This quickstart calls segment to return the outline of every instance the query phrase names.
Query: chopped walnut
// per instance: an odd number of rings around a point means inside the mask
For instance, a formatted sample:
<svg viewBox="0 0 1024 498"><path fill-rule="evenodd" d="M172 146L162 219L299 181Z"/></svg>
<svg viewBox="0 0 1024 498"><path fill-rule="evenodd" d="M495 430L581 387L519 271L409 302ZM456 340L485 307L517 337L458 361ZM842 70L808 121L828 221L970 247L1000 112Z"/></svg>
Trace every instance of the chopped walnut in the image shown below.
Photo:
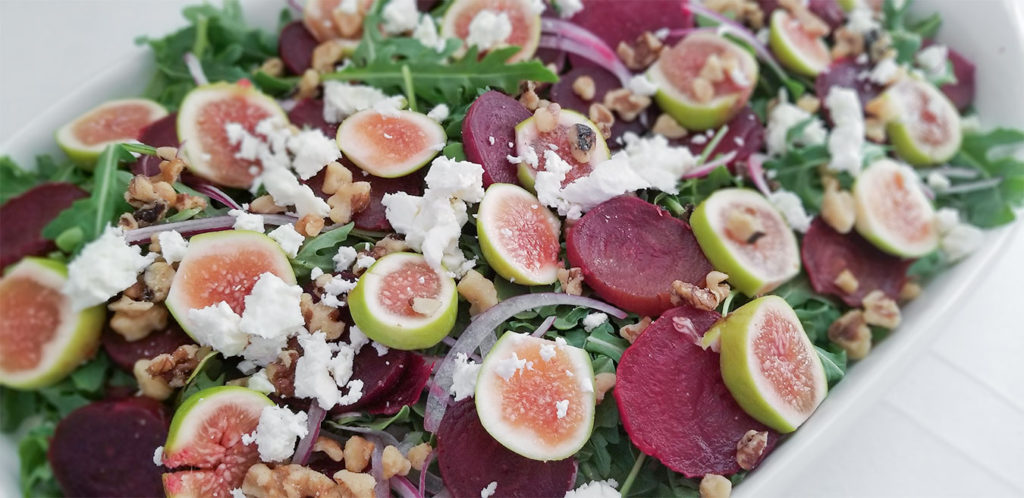
<svg viewBox="0 0 1024 498"><path fill-rule="evenodd" d="M324 218L311 214L306 214L295 223L294 226L295 230L300 234L306 237L314 237L320 234L325 225Z"/></svg>
<svg viewBox="0 0 1024 498"><path fill-rule="evenodd" d="M160 149L158 149L158 154L163 160L159 165L160 172L159 177L160 180L171 184L179 180L181 173L186 169L186 164L184 160L177 156L177 149L169 147L163 147L166 152L168 148L174 151L170 158L165 155L160 155Z"/></svg>
<svg viewBox="0 0 1024 498"><path fill-rule="evenodd" d="M699 103L709 103L714 98L715 92L713 85L710 81L702 77L695 77L691 83L691 89L694 99Z"/></svg>
<svg viewBox="0 0 1024 498"><path fill-rule="evenodd" d="M730 480L718 474L706 474L701 480L699 486L699 494L700 498L729 498L731 494L732 484Z"/></svg>
<svg viewBox="0 0 1024 498"><path fill-rule="evenodd" d="M139 228L140 226L139 222L137 221L132 213L122 213L118 221L117 226L125 230L133 230Z"/></svg>
<svg viewBox="0 0 1024 498"><path fill-rule="evenodd" d="M337 40L328 40L315 47L313 51L311 64L313 69L320 73L325 73L332 72L335 66L344 56L345 50L342 44Z"/></svg>
<svg viewBox="0 0 1024 498"><path fill-rule="evenodd" d="M174 209L180 212L192 209L203 209L207 206L207 202L205 198L183 193L179 193L172 205Z"/></svg>
<svg viewBox="0 0 1024 498"><path fill-rule="evenodd" d="M357 38L361 31L366 13L366 9L360 6L355 12L346 12L340 9L336 9L330 14L337 29L337 38Z"/></svg>
<svg viewBox="0 0 1024 498"><path fill-rule="evenodd" d="M156 148L156 153L157 157L164 161L172 161L177 159L178 149L172 146L164 146Z"/></svg>
<svg viewBox="0 0 1024 498"><path fill-rule="evenodd" d="M821 100L816 96L809 94L803 94L796 102L796 106L810 114L815 114L821 109Z"/></svg>
<svg viewBox="0 0 1024 498"><path fill-rule="evenodd" d="M442 303L440 300L431 298L417 297L411 298L411 307L413 311L421 315L429 316L436 312L441 307Z"/></svg>
<svg viewBox="0 0 1024 498"><path fill-rule="evenodd" d="M457 292L471 304L470 311L470 315L475 315L487 310L498 303L497 292L492 281L488 279L478 272L474 270L469 270L462 278L457 285Z"/></svg>
<svg viewBox="0 0 1024 498"><path fill-rule="evenodd" d="M352 436L346 441L344 449L344 459L346 469L351 472L361 472L368 466L374 447L373 443L360 436Z"/></svg>
<svg viewBox="0 0 1024 498"><path fill-rule="evenodd" d="M892 39L888 32L881 31L870 44L867 49L870 59L876 62L886 58L895 57L897 51L893 48Z"/></svg>
<svg viewBox="0 0 1024 498"><path fill-rule="evenodd" d="M832 323L829 328L827 333L829 340L836 344L846 351L848 357L852 360L858 360L864 358L869 352L872 346L872 335L861 310L850 310Z"/></svg>
<svg viewBox="0 0 1024 498"><path fill-rule="evenodd" d="M660 39L648 31L644 31L633 43L620 42L616 49L616 53L627 67L632 70L636 71L645 69L656 61L658 56L664 45Z"/></svg>
<svg viewBox="0 0 1024 498"><path fill-rule="evenodd" d="M560 110L560 106L557 104L553 104L543 107L538 107L534 112L534 123L538 132L543 133L548 133L554 131L558 123Z"/></svg>
<svg viewBox="0 0 1024 498"><path fill-rule="evenodd" d="M285 68L282 59L275 57L266 59L258 70L272 77L279 77L284 75Z"/></svg>
<svg viewBox="0 0 1024 498"><path fill-rule="evenodd" d="M268 195L262 195L250 202L249 209L250 212L260 214L275 214L284 213L287 209L274 203L272 196Z"/></svg>
<svg viewBox="0 0 1024 498"><path fill-rule="evenodd" d="M156 303L160 303L164 301L168 294L175 275L175 269L169 264L162 261L157 261L148 266L143 275L143 282L149 292L149 301Z"/></svg>
<svg viewBox="0 0 1024 498"><path fill-rule="evenodd" d="M353 177L352 172L347 168L338 162L332 161L326 165L324 169L325 175L321 188L322 192L329 195L337 192L339 188L353 182Z"/></svg>
<svg viewBox="0 0 1024 498"><path fill-rule="evenodd" d="M834 44L831 50L832 59L851 58L855 58L864 52L865 48L865 43L864 36L860 33L849 29L845 27L839 27L834 33Z"/></svg>
<svg viewBox="0 0 1024 498"><path fill-rule="evenodd" d="M718 300L720 302L727 298L730 293L730 287L725 281L730 277L726 274L718 271L711 271L705 276L706 289L714 295Z"/></svg>
<svg viewBox="0 0 1024 498"><path fill-rule="evenodd" d="M429 443L422 443L409 449L407 456L410 462L412 468L418 471L422 471L429 457L433 450Z"/></svg>
<svg viewBox="0 0 1024 498"><path fill-rule="evenodd" d="M333 462L340 462L343 460L344 456L343 450L339 443L333 439L322 436L319 436L314 444L313 451L316 452L321 452L327 455Z"/></svg>
<svg viewBox="0 0 1024 498"><path fill-rule="evenodd" d="M901 313L897 303L882 291L877 289L867 294L863 299L862 304L864 308L864 319L868 324L882 327L890 329L896 328L901 322Z"/></svg>
<svg viewBox="0 0 1024 498"><path fill-rule="evenodd" d="M726 77L725 68L722 59L716 54L712 54L706 58L698 76L711 83L718 83L723 81Z"/></svg>
<svg viewBox="0 0 1024 498"><path fill-rule="evenodd" d="M341 316L341 312L336 308L318 302L314 303L311 295L307 293L303 293L300 299L300 309L303 317L306 323L307 330L323 332L328 340L335 340L341 336L345 329L346 325Z"/></svg>
<svg viewBox="0 0 1024 498"><path fill-rule="evenodd" d="M922 291L921 285L915 281L909 280L900 288L899 298L901 302L904 302L912 300L918 297Z"/></svg>
<svg viewBox="0 0 1024 498"><path fill-rule="evenodd" d="M212 350L208 347L202 347L192 344L188 344L177 347L173 352L161 354L153 358L146 370L151 376L163 378L170 387L176 388L184 386L188 378L197 367L202 359Z"/></svg>
<svg viewBox="0 0 1024 498"><path fill-rule="evenodd" d="M587 124L578 123L574 126L575 136L570 136L570 150L574 159L579 163L586 164L590 162L593 150L596 143L596 132Z"/></svg>
<svg viewBox="0 0 1024 498"><path fill-rule="evenodd" d="M637 116L651 105L651 98L646 96L634 94L629 89L621 88L606 93L604 97L604 105L609 109L618 113L619 117L627 122L632 122Z"/></svg>
<svg viewBox="0 0 1024 498"><path fill-rule="evenodd" d="M369 474L356 473L346 470L341 470L334 474L333 479L339 484L342 489L343 496L346 498L374 498L374 489L376 482L375 478Z"/></svg>
<svg viewBox="0 0 1024 498"><path fill-rule="evenodd" d="M575 94L585 101L591 101L595 96L596 90L596 86L593 78L588 75L581 75L575 79L572 85L572 89Z"/></svg>
<svg viewBox="0 0 1024 498"><path fill-rule="evenodd" d="M807 33L813 37L819 37L827 35L830 30L828 25L820 18L811 12L802 0L781 0L779 4L789 10L794 18Z"/></svg>
<svg viewBox="0 0 1024 498"><path fill-rule="evenodd" d="M858 280L849 269L844 268L837 276L834 280L834 284L845 293L852 294L856 292L859 286L859 282Z"/></svg>
<svg viewBox="0 0 1024 498"><path fill-rule="evenodd" d="M869 140L876 143L884 143L887 139L886 125L883 120L873 117L867 117L865 120L865 137Z"/></svg>
<svg viewBox="0 0 1024 498"><path fill-rule="evenodd" d="M736 449L736 460L740 467L745 470L750 470L756 465L762 454L767 444L768 432L764 431L748 430L737 444Z"/></svg>
<svg viewBox="0 0 1024 498"><path fill-rule="evenodd" d="M110 328L130 342L136 341L148 336L151 332L165 328L168 320L168 311L164 306L148 301L138 301L123 295L120 299L108 305L108 309L114 312L110 320Z"/></svg>
<svg viewBox="0 0 1024 498"><path fill-rule="evenodd" d="M588 116L592 122L596 124L603 137L607 139L611 138L611 129L615 122L615 118L610 109L604 105L599 103L592 103L588 110Z"/></svg>
<svg viewBox="0 0 1024 498"><path fill-rule="evenodd" d="M276 393L282 396L290 397L294 395L294 391L295 369L297 360L300 356L298 352L293 350L286 350L281 352L276 360L265 367L266 375L269 381L274 387Z"/></svg>
<svg viewBox="0 0 1024 498"><path fill-rule="evenodd" d="M144 358L136 361L133 367L133 373L142 394L147 397L160 401L166 400L170 397L174 390L169 386L167 381L161 377L156 377L148 373L148 368L153 360Z"/></svg>
<svg viewBox="0 0 1024 498"><path fill-rule="evenodd" d="M595 375L594 388L597 402L600 403L604 400L605 396L614 386L616 382L616 377L615 373L607 372L603 372Z"/></svg>
<svg viewBox="0 0 1024 498"><path fill-rule="evenodd" d="M531 81L524 82L523 90L519 97L519 102L530 111L533 112L540 107L541 100L536 92L536 83Z"/></svg>
<svg viewBox="0 0 1024 498"><path fill-rule="evenodd" d="M755 30L760 29L764 24L764 13L758 4L751 0L706 0L704 5L708 8L731 17L740 22L748 25Z"/></svg>
<svg viewBox="0 0 1024 498"><path fill-rule="evenodd" d="M391 445L387 445L382 452L381 468L384 479L389 479L395 475L404 476L409 473L411 466L411 462L403 455L399 449Z"/></svg>
<svg viewBox="0 0 1024 498"><path fill-rule="evenodd" d="M309 98L315 97L320 83L320 76L316 69L310 68L305 71L299 80L297 92L295 98L299 100Z"/></svg>
<svg viewBox="0 0 1024 498"><path fill-rule="evenodd" d="M561 287L562 292L571 295L577 296L582 295L583 274L581 269L577 267L567 269L561 268L557 270L557 277Z"/></svg>
<svg viewBox="0 0 1024 498"><path fill-rule="evenodd" d="M667 114L664 113L659 115L652 128L652 131L669 139L678 139L687 136L688 131L677 122L674 118Z"/></svg>
<svg viewBox="0 0 1024 498"><path fill-rule="evenodd" d="M377 242L376 242L373 248L370 252L370 256L375 259L379 259L392 253L408 251L410 246L397 234L389 234Z"/></svg>
<svg viewBox="0 0 1024 498"><path fill-rule="evenodd" d="M619 335L625 339L632 345L640 335L652 322L652 318L644 315L638 323L626 325L620 328Z"/></svg>
<svg viewBox="0 0 1024 498"><path fill-rule="evenodd" d="M673 300L688 304L696 308L710 311L715 309L730 294L730 287L725 281L729 275L716 271L712 271L705 277L706 287L701 287L691 283L677 280L673 282Z"/></svg>
<svg viewBox="0 0 1024 498"><path fill-rule="evenodd" d="M328 167L323 189L325 193L333 194L326 201L331 208L330 217L334 223L347 223L351 221L353 215L363 210L369 205L371 185L367 182L354 182L351 171L336 163L330 163Z"/></svg>
<svg viewBox="0 0 1024 498"><path fill-rule="evenodd" d="M824 177L825 192L822 200L821 215L823 220L831 227L840 233L849 233L855 223L856 215L855 203L851 193L847 191L839 189L838 181L831 177Z"/></svg>
<svg viewBox="0 0 1024 498"><path fill-rule="evenodd" d="M765 235L765 231L759 218L754 214L744 209L733 209L728 211L726 216L725 227L727 232L732 239L749 244L754 244L758 240Z"/></svg>
<svg viewBox="0 0 1024 498"><path fill-rule="evenodd" d="M308 467L295 464L290 464L278 466L272 469L263 463L257 463L249 468L244 478L241 489L246 496L257 498L292 498L296 497L339 498L346 496L344 492L338 484L329 477Z"/></svg>

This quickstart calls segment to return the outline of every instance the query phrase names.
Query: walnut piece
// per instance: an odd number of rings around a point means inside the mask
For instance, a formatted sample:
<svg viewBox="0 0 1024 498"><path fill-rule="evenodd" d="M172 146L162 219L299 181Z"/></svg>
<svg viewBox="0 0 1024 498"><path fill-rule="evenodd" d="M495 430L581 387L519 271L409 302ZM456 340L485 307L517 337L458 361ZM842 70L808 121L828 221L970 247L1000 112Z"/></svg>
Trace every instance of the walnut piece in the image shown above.
<svg viewBox="0 0 1024 498"><path fill-rule="evenodd" d="M561 268L557 270L557 277L561 287L562 292L571 295L577 296L582 295L583 274L581 269L577 267L567 269Z"/></svg>
<svg viewBox="0 0 1024 498"><path fill-rule="evenodd" d="M863 299L862 304L864 308L864 319L868 324L882 327L892 329L896 328L901 322L901 313L897 303L882 291L877 289L867 294Z"/></svg>
<svg viewBox="0 0 1024 498"><path fill-rule="evenodd" d="M319 436L314 444L313 451L316 452L321 452L327 455L333 462L340 462L343 460L344 456L343 450L339 443L333 439L322 436Z"/></svg>
<svg viewBox="0 0 1024 498"><path fill-rule="evenodd" d="M705 277L706 287L701 287L691 283L677 280L673 282L673 300L688 304L696 308L710 311L715 309L730 294L730 287L725 281L729 276L721 272L713 271Z"/></svg>
<svg viewBox="0 0 1024 498"><path fill-rule="evenodd" d="M346 328L346 324L342 320L340 311L336 308L318 302L314 303L311 295L307 293L303 293L300 299L300 310L306 323L307 330L314 331L322 331L328 340L337 340Z"/></svg>
<svg viewBox="0 0 1024 498"><path fill-rule="evenodd" d="M341 470L334 474L333 478L339 485L345 498L374 498L374 489L376 482L375 478L369 474L356 473L346 470Z"/></svg>
<svg viewBox="0 0 1024 498"><path fill-rule="evenodd" d="M295 464L283 465L271 468L262 463L257 463L249 468L245 475L241 489L246 496L257 498L269 498L322 497L339 498L346 496L343 489L329 477L308 467Z"/></svg>
<svg viewBox="0 0 1024 498"><path fill-rule="evenodd" d="M596 86L593 78L588 75L581 75L574 80L572 86L573 92L583 100L588 101L592 100L595 96L596 90Z"/></svg>
<svg viewBox="0 0 1024 498"><path fill-rule="evenodd" d="M352 436L346 441L344 449L344 458L345 466L348 471L357 473L363 471L368 466L374 447L373 443L360 436Z"/></svg>
<svg viewBox="0 0 1024 498"><path fill-rule="evenodd" d="M146 370L152 377L159 377L166 381L169 386L175 388L183 387L188 378L198 366L201 360L211 351L210 347L202 347L192 344L188 344L177 347L173 352L161 354L153 358Z"/></svg>
<svg viewBox="0 0 1024 498"><path fill-rule="evenodd" d="M352 172L338 163L334 162L327 165L327 171L322 191L332 196L326 201L331 208L330 217L333 222L342 224L350 222L353 215L363 210L369 205L371 185L367 182L354 182Z"/></svg>
<svg viewBox="0 0 1024 498"><path fill-rule="evenodd" d="M820 110L821 104L821 100L817 97L810 94L803 94L796 102L797 107L811 114L816 114Z"/></svg>
<svg viewBox="0 0 1024 498"><path fill-rule="evenodd" d="M584 164L590 163L594 147L596 144L596 138L597 132L587 124L577 123L572 127L569 135L570 149L573 158L578 162Z"/></svg>
<svg viewBox="0 0 1024 498"><path fill-rule="evenodd" d="M162 377L155 377L148 372L148 368L153 360L143 358L136 361L133 367L133 373L142 394L147 397L160 401L168 399L174 391Z"/></svg>
<svg viewBox="0 0 1024 498"><path fill-rule="evenodd" d="M725 222L725 226L727 233L732 239L749 244L753 244L766 234L760 219L754 214L744 209L733 209L728 211Z"/></svg>
<svg viewBox="0 0 1024 498"><path fill-rule="evenodd" d="M603 372L595 375L594 385L597 403L600 403L604 400L605 396L614 386L616 382L616 377L615 373L607 372Z"/></svg>
<svg viewBox="0 0 1024 498"><path fill-rule="evenodd" d="M844 26L838 28L834 33L834 38L835 42L831 50L833 59L848 58L855 58L864 52L865 48L865 43L864 36L860 33L849 29Z"/></svg>
<svg viewBox="0 0 1024 498"><path fill-rule="evenodd" d="M550 133L556 128L559 118L559 114L561 109L558 104L552 104L542 107L538 107L534 112L534 123L538 132L543 133Z"/></svg>
<svg viewBox="0 0 1024 498"><path fill-rule="evenodd" d="M423 469L429 457L433 450L429 443L422 443L409 449L407 456L413 469L419 471Z"/></svg>
<svg viewBox="0 0 1024 498"><path fill-rule="evenodd" d="M169 292L170 287L175 275L175 271L171 265L162 261L158 261L151 264L145 271L143 275L143 282L148 290L149 294L149 301L156 303L164 302Z"/></svg>
<svg viewBox="0 0 1024 498"><path fill-rule="evenodd" d="M703 77L697 76L691 82L691 91L696 102L706 104L710 102L714 97L715 92L712 82Z"/></svg>
<svg viewBox="0 0 1024 498"><path fill-rule="evenodd" d="M632 70L637 71L645 69L656 61L664 45L660 39L647 30L631 43L621 41L616 48L616 53L627 67Z"/></svg>
<svg viewBox="0 0 1024 498"><path fill-rule="evenodd" d="M270 76L279 77L284 75L284 65L282 59L275 56L264 61L259 70Z"/></svg>
<svg viewBox="0 0 1024 498"><path fill-rule="evenodd" d="M320 75L316 69L310 68L305 71L299 80L297 92L295 98L298 100L309 98L316 96L320 83Z"/></svg>
<svg viewBox="0 0 1024 498"><path fill-rule="evenodd" d="M457 284L457 292L471 304L470 311L470 315L475 315L487 310L498 303L497 291L492 281L488 279L478 272L474 270L469 270Z"/></svg>
<svg viewBox="0 0 1024 498"><path fill-rule="evenodd" d="M918 297L922 291L921 285L915 281L909 280L901 287L899 298L901 302L904 302L912 300Z"/></svg>
<svg viewBox="0 0 1024 498"><path fill-rule="evenodd" d="M764 431L748 430L736 445L736 460L740 467L745 470L750 470L756 465L762 454L767 444L768 432Z"/></svg>
<svg viewBox="0 0 1024 498"><path fill-rule="evenodd" d="M699 494L700 498L728 498L731 494L732 485L730 480L720 475L714 474L706 474L701 480L699 486Z"/></svg>
<svg viewBox="0 0 1024 498"><path fill-rule="evenodd" d="M607 139L611 138L611 129L615 122L615 118L610 109L601 103L592 103L588 110L588 116L592 122L596 124L603 137Z"/></svg>
<svg viewBox="0 0 1024 498"><path fill-rule="evenodd" d="M641 318L641 320L634 324L626 325L620 328L619 332L620 336L626 339L632 345L640 335L652 322L651 317L645 316Z"/></svg>
<svg viewBox="0 0 1024 498"><path fill-rule="evenodd" d="M413 311L421 315L429 316L434 314L441 307L442 303L440 300L431 298L413 297L411 300L411 306Z"/></svg>
<svg viewBox="0 0 1024 498"><path fill-rule="evenodd" d="M276 360L265 367L267 377L269 381L274 387L275 393L289 397L294 395L295 364L300 355L297 351L291 350L286 350L281 352Z"/></svg>
<svg viewBox="0 0 1024 498"><path fill-rule="evenodd" d="M669 139L678 139L687 136L688 131L677 122L674 118L667 114L664 113L659 115L654 124L652 130L654 133L659 134Z"/></svg>
<svg viewBox="0 0 1024 498"><path fill-rule="evenodd" d="M305 237L314 237L320 234L325 225L324 218L311 214L306 214L297 221L294 225L294 227L297 232Z"/></svg>
<svg viewBox="0 0 1024 498"><path fill-rule="evenodd" d="M162 305L147 301L136 301L123 294L120 299L108 305L108 309L114 312L110 320L110 328L122 336L129 342L137 341L148 336L151 332L165 328L168 321L168 310Z"/></svg>
<svg viewBox="0 0 1024 498"><path fill-rule="evenodd" d="M636 119L639 114L648 108L651 104L651 98L647 96L634 94L630 90L623 88L610 91L605 94L603 104L609 109L616 112L623 121L630 122Z"/></svg>
<svg viewBox="0 0 1024 498"><path fill-rule="evenodd" d="M377 242L376 242L373 248L370 252L370 256L375 259L379 259L387 255L397 252L402 252L410 250L408 245L398 234L389 234Z"/></svg>
<svg viewBox="0 0 1024 498"><path fill-rule="evenodd" d="M335 66L344 56L344 48L338 40L328 40L315 47L312 54L312 60L311 64L313 68L320 73L324 73L333 72Z"/></svg>
<svg viewBox="0 0 1024 498"><path fill-rule="evenodd" d="M249 210L253 213L260 214L275 214L284 213L287 209L274 203L273 198L269 195L262 195L250 202Z"/></svg>
<svg viewBox="0 0 1024 498"><path fill-rule="evenodd" d="M832 323L829 327L827 334L829 340L836 344L846 351L848 358L852 360L858 360L863 358L869 353L872 346L872 335L861 310L850 310Z"/></svg>
<svg viewBox="0 0 1024 498"><path fill-rule="evenodd" d="M852 294L856 292L859 287L859 282L849 269L844 268L834 280L834 284L845 293Z"/></svg>
<svg viewBox="0 0 1024 498"><path fill-rule="evenodd" d="M381 466L382 474L384 479L389 479L395 475L404 476L408 475L411 468L411 462L403 455L399 449L391 445L384 448L382 455Z"/></svg>
<svg viewBox="0 0 1024 498"><path fill-rule="evenodd" d="M541 106L541 100L536 92L536 83L532 81L528 81L523 84L521 95L520 93L519 102L531 112L533 112Z"/></svg>
<svg viewBox="0 0 1024 498"><path fill-rule="evenodd" d="M831 227L841 234L849 233L855 223L856 215L855 203L851 193L840 189L837 180L831 177L823 177L825 192L822 199L821 215L823 220Z"/></svg>

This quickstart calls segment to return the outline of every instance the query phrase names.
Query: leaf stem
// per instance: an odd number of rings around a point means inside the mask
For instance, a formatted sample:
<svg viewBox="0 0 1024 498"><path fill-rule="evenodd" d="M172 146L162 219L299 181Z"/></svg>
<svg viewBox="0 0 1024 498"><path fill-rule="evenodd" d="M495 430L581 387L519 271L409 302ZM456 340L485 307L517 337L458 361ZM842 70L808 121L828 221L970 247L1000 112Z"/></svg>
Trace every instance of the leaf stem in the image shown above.
<svg viewBox="0 0 1024 498"><path fill-rule="evenodd" d="M637 458L630 472L627 476L620 489L620 495L623 497L627 497L628 493L645 461L647 455L641 452Z"/></svg>
<svg viewBox="0 0 1024 498"><path fill-rule="evenodd" d="M417 106L412 75L408 65L404 63L401 67L401 71L404 83L404 88L409 108L412 112L417 112Z"/></svg>
<svg viewBox="0 0 1024 498"><path fill-rule="evenodd" d="M722 140L730 127L726 124L721 127L702 152L696 164L704 164L714 150Z"/></svg>

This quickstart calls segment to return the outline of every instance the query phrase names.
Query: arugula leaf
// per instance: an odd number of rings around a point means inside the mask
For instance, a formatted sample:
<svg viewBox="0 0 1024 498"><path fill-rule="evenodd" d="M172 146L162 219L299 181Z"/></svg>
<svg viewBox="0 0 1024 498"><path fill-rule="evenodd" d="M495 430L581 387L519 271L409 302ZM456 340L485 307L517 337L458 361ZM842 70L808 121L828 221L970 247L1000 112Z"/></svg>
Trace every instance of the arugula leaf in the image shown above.
<svg viewBox="0 0 1024 498"><path fill-rule="evenodd" d="M835 345L830 345L827 349L818 346L814 346L818 356L822 362L825 371L828 387L831 388L844 377L847 366L847 354L845 350Z"/></svg>
<svg viewBox="0 0 1024 498"><path fill-rule="evenodd" d="M48 461L47 456L50 438L53 436L56 425L56 420L50 420L33 428L18 444L18 453L20 465L20 488L23 496L62 496L63 494L54 476Z"/></svg>
<svg viewBox="0 0 1024 498"><path fill-rule="evenodd" d="M15 431L28 419L37 414L39 401L39 397L35 392L10 389L5 387L0 387L0 431L6 433L10 433Z"/></svg>
<svg viewBox="0 0 1024 498"><path fill-rule="evenodd" d="M49 155L36 156L36 167L34 171L24 169L8 156L0 156L0 204L6 203L10 199L44 182L66 182L76 184L81 184L85 178L84 172L69 161L59 164Z"/></svg>
<svg viewBox="0 0 1024 498"><path fill-rule="evenodd" d="M801 322L810 340L816 344L828 347L830 343L827 337L828 328L840 315L840 309L837 304L828 298L813 291L805 277L801 276L781 286L774 293L783 298L793 308Z"/></svg>
<svg viewBox="0 0 1024 498"><path fill-rule="evenodd" d="M803 147L796 147L790 144L783 155L765 161L764 165L765 171L773 171L775 175L772 179L779 183L785 189L791 191L800 197L805 208L810 213L816 213L820 208L824 190L817 168L829 161L830 155L825 145L815 145Z"/></svg>
<svg viewBox="0 0 1024 498"><path fill-rule="evenodd" d="M218 353L212 352L204 356L197 367L189 377L184 388L179 391L177 397L177 406L193 394L207 388L221 386L225 385L226 377L226 370L223 360Z"/></svg>
<svg viewBox="0 0 1024 498"><path fill-rule="evenodd" d="M937 201L940 205L956 208L965 214L966 221L983 228L991 228L1009 223L1016 219L1014 209L1024 205L1024 161L1014 155L1015 151L1024 148L1024 131L1002 128L997 128L987 132L969 132L964 134L960 150L950 163L963 165L977 170L981 179L999 178L1003 180L990 188L957 194L940 194ZM954 186L963 182L954 179ZM968 180L974 182L979 180Z"/></svg>
<svg viewBox="0 0 1024 498"><path fill-rule="evenodd" d="M324 233L306 242L292 260L292 264L297 274L306 277L315 266L329 273L334 271L334 264L333 257L337 252L338 247L346 240L354 225L353 222Z"/></svg>

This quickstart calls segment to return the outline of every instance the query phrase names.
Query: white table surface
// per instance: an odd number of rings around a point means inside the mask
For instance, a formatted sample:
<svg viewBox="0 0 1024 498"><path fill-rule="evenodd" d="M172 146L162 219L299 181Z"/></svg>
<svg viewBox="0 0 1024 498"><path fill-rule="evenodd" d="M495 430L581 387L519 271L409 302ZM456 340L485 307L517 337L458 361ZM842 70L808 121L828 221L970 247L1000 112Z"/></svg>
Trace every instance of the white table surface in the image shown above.
<svg viewBox="0 0 1024 498"><path fill-rule="evenodd" d="M894 384L847 429L848 434L824 455L828 456L803 471L787 496L901 497L920 496L1024 497L1024 321L1019 313L1024 302L1024 230L1019 230L985 283L973 291L935 332L933 344L906 360L909 364L902 379ZM127 52L138 34L161 35L181 25L180 8L190 0L0 0L0 143L54 100Z"/></svg>

